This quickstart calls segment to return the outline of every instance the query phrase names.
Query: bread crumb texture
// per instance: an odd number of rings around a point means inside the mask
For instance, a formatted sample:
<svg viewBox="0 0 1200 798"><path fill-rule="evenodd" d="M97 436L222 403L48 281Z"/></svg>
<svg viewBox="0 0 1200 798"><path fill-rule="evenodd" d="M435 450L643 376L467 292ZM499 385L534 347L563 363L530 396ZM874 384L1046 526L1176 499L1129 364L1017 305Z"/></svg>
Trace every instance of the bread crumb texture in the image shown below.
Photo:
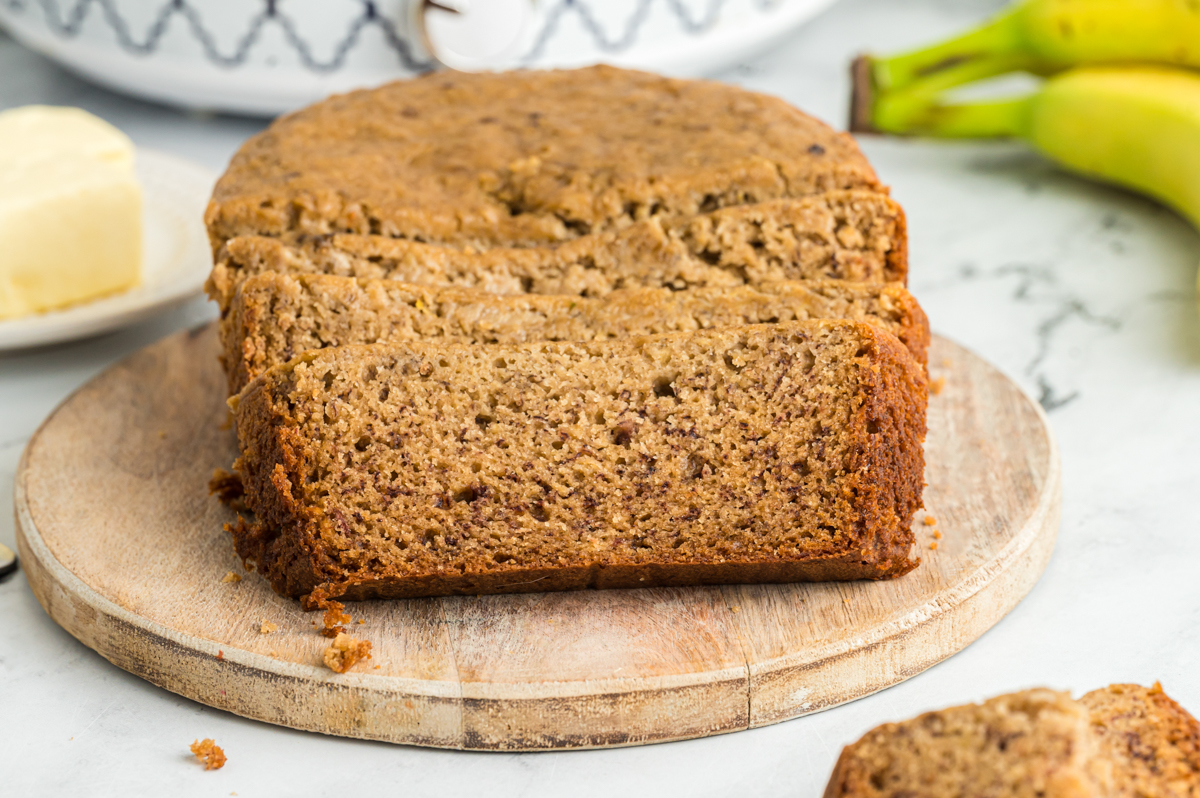
<svg viewBox="0 0 1200 798"><path fill-rule="evenodd" d="M599 298L623 289L730 289L738 286L763 287L774 282L831 279L875 283L908 281L904 212L884 193L855 191L834 192L793 200L781 200L704 214L679 223L645 220L615 232L590 235L560 245L528 248L498 247L483 252L371 235L334 235L240 236L221 245L207 290L225 311L245 280L271 273L387 280L431 286L455 286L500 295L531 294ZM425 298L414 301L414 310L428 310Z"/></svg>
<svg viewBox="0 0 1200 798"><path fill-rule="evenodd" d="M259 630L261 634L269 634L278 631L278 625L274 623L263 621Z"/></svg>
<svg viewBox="0 0 1200 798"><path fill-rule="evenodd" d="M1099 739L1101 749L1113 762L1117 795L1157 798L1200 798L1200 722L1165 694L1159 683L1150 688L1132 684L1116 684L1087 694L1080 700L1090 713L1092 730Z"/></svg>
<svg viewBox="0 0 1200 798"><path fill-rule="evenodd" d="M235 402L242 456L238 464L256 523L233 528L237 551L267 577L277 591L321 607L328 598L400 597L581 588L893 577L911 570L912 522L922 491L925 373L895 337L868 324L845 321L804 321L592 342L480 346L418 343L341 347L307 353L253 381Z"/></svg>
<svg viewBox="0 0 1200 798"><path fill-rule="evenodd" d="M223 583L236 583L241 581L242 577L234 571L229 571L219 580Z"/></svg>
<svg viewBox="0 0 1200 798"><path fill-rule="evenodd" d="M982 796L1012 796L1020 798L1197 798L1200 794L1200 730L1195 719L1164 694L1160 686L1112 685L1073 701L1067 693L1038 689L997 697L986 702L927 713L907 722L883 724L843 751L826 790L825 797L884 798Z"/></svg>
<svg viewBox="0 0 1200 798"><path fill-rule="evenodd" d="M346 633L339 633L328 646L323 655L323 661L326 666L337 673L344 673L361 660L370 658L372 645L369 641L358 639Z"/></svg>
<svg viewBox="0 0 1200 798"><path fill-rule="evenodd" d="M206 770L220 769L225 765L227 758L222 748L216 745L213 739L206 738L202 740L194 741L190 746L190 750L197 760L203 764Z"/></svg>
<svg viewBox="0 0 1200 798"><path fill-rule="evenodd" d="M666 288L625 288L599 298L536 295L496 296L469 289L424 286L387 280L361 280L329 275L286 275L273 272L252 277L243 284L220 328L231 394L239 391L254 377L302 352L336 346L425 340L484 344L544 341L586 341L734 326L814 319L852 319L869 323L895 334L921 364L925 366L930 335L927 317L910 293L897 283L863 283L835 280L769 282L758 287L698 288L679 292ZM241 498L241 485L235 478L218 471L209 489L227 501Z"/></svg>

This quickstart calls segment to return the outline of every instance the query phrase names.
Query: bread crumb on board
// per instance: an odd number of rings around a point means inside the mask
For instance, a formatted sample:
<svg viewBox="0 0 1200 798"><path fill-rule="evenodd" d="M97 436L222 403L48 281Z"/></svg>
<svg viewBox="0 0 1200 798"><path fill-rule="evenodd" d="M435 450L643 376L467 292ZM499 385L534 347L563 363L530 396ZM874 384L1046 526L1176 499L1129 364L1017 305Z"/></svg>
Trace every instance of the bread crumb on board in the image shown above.
<svg viewBox="0 0 1200 798"><path fill-rule="evenodd" d="M941 394L945 387L946 381L945 376L940 376L929 382L929 393L934 396Z"/></svg>
<svg viewBox="0 0 1200 798"><path fill-rule="evenodd" d="M344 611L344 605L336 601L330 601L325 604L326 610L323 617L323 628L319 631L323 636L331 638L337 637L345 631L344 625L352 623L352 617Z"/></svg>
<svg viewBox="0 0 1200 798"><path fill-rule="evenodd" d="M224 504L236 510L243 511L247 508L244 503L244 487L239 475L217 468L210 479L208 487L210 495L214 495Z"/></svg>
<svg viewBox="0 0 1200 798"><path fill-rule="evenodd" d="M932 550L936 550L940 547L937 541L933 541L932 543L931 541L929 548Z"/></svg>
<svg viewBox="0 0 1200 798"><path fill-rule="evenodd" d="M323 655L324 664L336 673L344 673L361 660L370 658L372 645L369 641L358 639L346 633L339 633L325 651Z"/></svg>
<svg viewBox="0 0 1200 798"><path fill-rule="evenodd" d="M269 634L274 632L278 630L278 625L276 624L264 621L261 625L260 630L260 634Z"/></svg>
<svg viewBox="0 0 1200 798"><path fill-rule="evenodd" d="M216 745L213 739L206 738L202 740L195 741L190 745L190 750L197 760L203 764L206 770L220 769L225 765L227 758L222 748Z"/></svg>
<svg viewBox="0 0 1200 798"><path fill-rule="evenodd" d="M234 571L229 571L219 580L223 583L236 583L241 581L242 577Z"/></svg>
<svg viewBox="0 0 1200 798"><path fill-rule="evenodd" d="M924 526L933 526L937 524L935 517L931 515L927 515L923 520Z"/></svg>

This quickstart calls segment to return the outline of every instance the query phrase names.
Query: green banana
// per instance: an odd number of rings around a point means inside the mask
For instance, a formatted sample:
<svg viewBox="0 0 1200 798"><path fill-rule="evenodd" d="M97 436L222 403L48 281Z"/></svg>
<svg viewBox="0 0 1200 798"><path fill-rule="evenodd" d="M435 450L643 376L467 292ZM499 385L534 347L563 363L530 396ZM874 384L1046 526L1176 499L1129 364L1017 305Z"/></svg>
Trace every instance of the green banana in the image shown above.
<svg viewBox="0 0 1200 798"><path fill-rule="evenodd" d="M883 97L875 104L872 126L885 132L941 137L1017 137L1025 140L1041 153L1077 173L1142 192L1175 209L1200 229L1200 72L1161 66L1130 66L1126 67L1082 67L1049 77L1037 92L1021 98L993 102L940 104L913 92Z"/></svg>
<svg viewBox="0 0 1200 798"><path fill-rule="evenodd" d="M1145 193L1174 208L1200 229L1200 74L1186 68L1200 68L1200 0L1022 0L977 28L939 44L887 57L860 56L852 66L851 130L942 137L1018 137L1070 170ZM995 102L947 104L943 94L956 86L1020 70L1047 78L1039 91L1029 96Z"/></svg>
<svg viewBox="0 0 1200 798"><path fill-rule="evenodd" d="M881 92L901 90L936 77L943 88L952 81L963 82L1019 69L1047 75L1073 66L1109 63L1163 63L1200 68L1200 0L1023 0L976 29L934 46L884 58L866 58L866 66L874 90Z"/></svg>
<svg viewBox="0 0 1200 798"><path fill-rule="evenodd" d="M909 96L880 107L887 114L872 121L883 132L941 137L1018 137L1070 170L1148 194L1177 210L1200 229L1200 73L1167 67L1137 66L1129 67L1086 67L1061 73L1046 80L1038 91L1020 99L964 104L925 104Z"/></svg>

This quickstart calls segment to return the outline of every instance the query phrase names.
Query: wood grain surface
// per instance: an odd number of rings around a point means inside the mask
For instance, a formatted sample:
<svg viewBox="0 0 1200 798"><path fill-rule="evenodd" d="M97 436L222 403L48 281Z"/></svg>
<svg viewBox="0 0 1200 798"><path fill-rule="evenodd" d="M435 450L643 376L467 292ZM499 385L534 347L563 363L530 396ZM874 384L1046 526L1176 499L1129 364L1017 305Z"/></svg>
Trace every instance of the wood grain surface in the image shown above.
<svg viewBox="0 0 1200 798"><path fill-rule="evenodd" d="M1050 558L1058 526L1061 488L1057 450L1040 409L992 366L951 342L936 337L930 354L931 374L945 388L930 398L926 506L915 522L920 568L890 582L670 588L425 599L351 604L353 633L374 643L373 658L340 676L320 665L327 640L315 632L317 616L274 594L256 574L243 572L222 525L234 516L206 492L210 475L235 457L212 326L166 338L98 376L56 410L30 442L17 473L15 502L20 553L36 598L57 623L116 665L171 691L247 717L324 733L430 746L499 750L608 747L712 735L783 721L853 700L901 681L962 649L998 621L1032 588ZM236 583L221 580L230 570L245 577Z"/></svg>

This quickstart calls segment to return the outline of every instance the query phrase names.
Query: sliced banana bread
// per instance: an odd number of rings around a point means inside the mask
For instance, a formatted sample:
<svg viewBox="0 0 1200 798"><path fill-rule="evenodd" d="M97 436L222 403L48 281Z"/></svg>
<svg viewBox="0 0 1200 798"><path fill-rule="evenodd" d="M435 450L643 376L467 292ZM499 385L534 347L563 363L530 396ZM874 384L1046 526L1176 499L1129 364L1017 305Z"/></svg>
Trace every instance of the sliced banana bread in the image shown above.
<svg viewBox="0 0 1200 798"><path fill-rule="evenodd" d="M883 724L843 751L826 790L826 798L900 798L917 795L932 798L959 798L963 796L1013 796L1017 798L1081 798L1119 796L1123 798L1195 798L1200 795L1200 725L1162 692L1161 687L1145 688L1135 685L1112 685L1073 701L1068 694L1039 689L994 698L981 705L969 705L928 713L907 722Z"/></svg>
<svg viewBox="0 0 1200 798"><path fill-rule="evenodd" d="M575 70L467 74L442 72L337 96L281 118L241 147L215 189L205 220L215 249L238 235L359 233L485 249L498 246L541 246L618 228L649 217L686 217L724 207L850 188L885 191L854 141L777 98L714 82L670 79L656 75L600 66Z"/></svg>
<svg viewBox="0 0 1200 798"><path fill-rule="evenodd" d="M1116 684L1084 695L1080 700L1090 713L1092 729L1099 739L1101 750L1112 761L1116 795L1152 798L1200 798L1200 722L1164 693L1159 683L1150 688L1132 684Z"/></svg>
<svg viewBox="0 0 1200 798"><path fill-rule="evenodd" d="M779 200L666 221L658 217L634 223L620 230L586 236L554 247L496 248L481 252L377 235L341 234L316 236L287 234L281 237L249 236L232 239L220 248L208 291L225 311L242 279L268 271L284 273L319 273L440 285L459 285L502 294L530 293L598 296L627 287L715 287L798 279L831 278L865 281L905 281L907 277L906 227L902 209L885 194L841 191L794 200Z"/></svg>
<svg viewBox="0 0 1200 798"><path fill-rule="evenodd" d="M925 372L893 335L859 321L801 321L578 343L493 344L409 343L337 347L309 352L264 373L232 401L242 453L237 466L255 522L233 527L236 548L284 595L304 598L308 607L334 597L358 599L598 588L894 577L913 568L911 518L922 501L926 390Z"/></svg>
<svg viewBox="0 0 1200 798"><path fill-rule="evenodd" d="M536 295L496 296L467 289L421 286L386 280L363 280L325 275L288 276L270 272L246 280L221 326L225 365L232 395L265 370L308 350L344 345L442 338L477 343L519 343L537 341L581 341L813 318L862 320L893 332L923 366L930 336L927 318L913 297L900 284L860 283L833 280L766 283L756 289L744 286L673 291L666 289L622 289L599 299Z"/></svg>

